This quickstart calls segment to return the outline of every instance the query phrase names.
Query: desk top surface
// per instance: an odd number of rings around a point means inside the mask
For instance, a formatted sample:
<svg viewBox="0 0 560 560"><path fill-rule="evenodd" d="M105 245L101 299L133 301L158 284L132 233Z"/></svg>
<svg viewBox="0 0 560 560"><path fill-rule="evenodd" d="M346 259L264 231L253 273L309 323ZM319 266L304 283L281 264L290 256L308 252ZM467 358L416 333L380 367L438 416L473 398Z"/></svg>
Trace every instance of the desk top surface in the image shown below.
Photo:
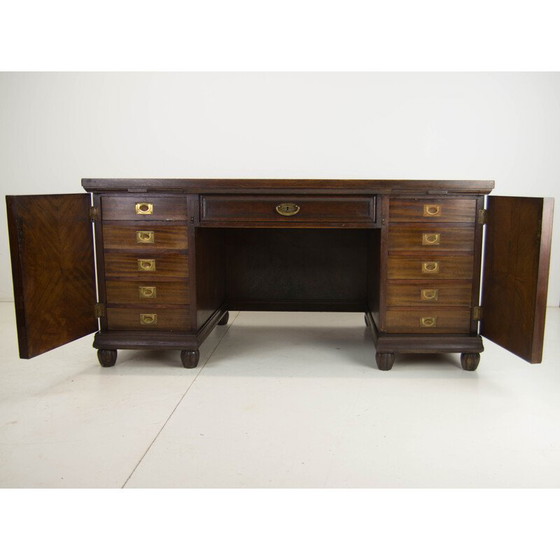
<svg viewBox="0 0 560 560"><path fill-rule="evenodd" d="M172 192L190 194L241 194L245 193L264 194L287 193L310 194L378 194L442 195L451 194L488 194L494 187L494 181L490 180L383 180L353 179L289 179L195 178L84 178L81 183L83 188L89 192Z"/></svg>

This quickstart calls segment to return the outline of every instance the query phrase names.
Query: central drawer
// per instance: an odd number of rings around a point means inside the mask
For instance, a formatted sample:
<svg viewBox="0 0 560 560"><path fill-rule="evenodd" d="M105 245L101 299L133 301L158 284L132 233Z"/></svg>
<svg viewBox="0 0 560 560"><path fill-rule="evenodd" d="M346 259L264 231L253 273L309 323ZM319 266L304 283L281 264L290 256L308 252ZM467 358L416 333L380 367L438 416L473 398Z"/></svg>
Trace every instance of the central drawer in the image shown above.
<svg viewBox="0 0 560 560"><path fill-rule="evenodd" d="M230 227L243 224L271 226L278 225L285 227L291 224L303 225L301 224L340 227L374 227L376 220L376 196L288 196L283 197L271 196L248 196L240 195L230 196L208 195L201 197L201 224L223 225Z"/></svg>

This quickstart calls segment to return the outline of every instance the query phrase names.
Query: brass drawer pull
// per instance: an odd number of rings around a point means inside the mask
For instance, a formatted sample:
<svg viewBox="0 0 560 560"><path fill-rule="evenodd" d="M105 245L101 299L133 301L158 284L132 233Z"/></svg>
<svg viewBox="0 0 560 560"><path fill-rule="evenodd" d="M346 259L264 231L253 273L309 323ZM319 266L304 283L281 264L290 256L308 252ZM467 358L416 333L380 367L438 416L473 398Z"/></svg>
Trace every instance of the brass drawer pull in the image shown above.
<svg viewBox="0 0 560 560"><path fill-rule="evenodd" d="M439 273L439 262L435 261L428 261L426 262L422 262L422 273L435 274Z"/></svg>
<svg viewBox="0 0 560 560"><path fill-rule="evenodd" d="M144 314L140 314L140 324L145 325L157 325L157 314L153 313L142 313Z"/></svg>
<svg viewBox="0 0 560 560"><path fill-rule="evenodd" d="M439 293L438 289L423 289L421 290L420 299L423 301L437 301L438 299Z"/></svg>
<svg viewBox="0 0 560 560"><path fill-rule="evenodd" d="M424 204L423 211L423 216L426 217L433 217L440 216L441 214L441 205L439 204Z"/></svg>
<svg viewBox="0 0 560 560"><path fill-rule="evenodd" d="M422 317L420 320L420 326L424 328L431 328L436 327L437 323L437 317Z"/></svg>
<svg viewBox="0 0 560 560"><path fill-rule="evenodd" d="M136 231L136 242L138 243L147 244L151 244L155 243L155 235L154 231Z"/></svg>
<svg viewBox="0 0 560 560"><path fill-rule="evenodd" d="M276 206L276 212L283 216L292 216L297 214L300 210L300 206L294 203L282 203Z"/></svg>
<svg viewBox="0 0 560 560"><path fill-rule="evenodd" d="M139 297L142 299L152 298L156 298L157 296L157 288L154 286L140 286L139 289Z"/></svg>
<svg viewBox="0 0 560 560"><path fill-rule="evenodd" d="M138 270L141 271L155 271L156 269L156 263L155 259L138 259Z"/></svg>
<svg viewBox="0 0 560 560"><path fill-rule="evenodd" d="M440 245L440 240L441 236L440 233L423 233L422 236L422 245L426 246L427 245L431 246L436 245Z"/></svg>
<svg viewBox="0 0 560 560"><path fill-rule="evenodd" d="M153 203L144 202L140 202L135 204L135 210L136 214L141 215L149 215L153 214Z"/></svg>

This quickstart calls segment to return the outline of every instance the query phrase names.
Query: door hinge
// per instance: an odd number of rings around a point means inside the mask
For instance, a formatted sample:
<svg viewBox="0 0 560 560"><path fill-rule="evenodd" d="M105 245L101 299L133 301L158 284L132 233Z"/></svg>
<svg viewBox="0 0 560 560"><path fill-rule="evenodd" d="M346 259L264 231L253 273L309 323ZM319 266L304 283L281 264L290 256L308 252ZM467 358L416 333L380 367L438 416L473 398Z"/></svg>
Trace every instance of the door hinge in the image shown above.
<svg viewBox="0 0 560 560"><path fill-rule="evenodd" d="M95 316L96 318L100 318L105 317L105 304L101 303L96 303L95 306Z"/></svg>
<svg viewBox="0 0 560 560"><path fill-rule="evenodd" d="M488 218L488 211L485 209L481 209L478 213L478 224L483 225L487 224Z"/></svg>
<svg viewBox="0 0 560 560"><path fill-rule="evenodd" d="M91 206L89 210L89 217L91 221L98 221L99 217L99 208L94 206Z"/></svg>
<svg viewBox="0 0 560 560"><path fill-rule="evenodd" d="M473 309L473 313L472 317L474 321L478 321L482 320L483 312L483 308L479 306L475 306Z"/></svg>

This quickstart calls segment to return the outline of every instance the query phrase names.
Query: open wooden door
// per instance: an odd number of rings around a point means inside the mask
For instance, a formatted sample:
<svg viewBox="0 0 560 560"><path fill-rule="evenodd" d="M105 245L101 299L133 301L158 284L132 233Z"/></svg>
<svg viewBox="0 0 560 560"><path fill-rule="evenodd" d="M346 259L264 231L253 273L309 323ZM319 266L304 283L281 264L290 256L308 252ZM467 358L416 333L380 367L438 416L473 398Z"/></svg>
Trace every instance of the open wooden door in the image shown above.
<svg viewBox="0 0 560 560"><path fill-rule="evenodd" d="M482 307L481 334L496 343L531 363L540 363L542 358L552 231L553 199L491 196L487 200L488 216L485 243L483 281L482 286Z"/></svg>
<svg viewBox="0 0 560 560"><path fill-rule="evenodd" d="M92 226L89 214L90 205L90 194L65 194L67 195L7 196L8 221L20 358L30 358L96 331L98 326L94 311L96 292Z"/></svg>

